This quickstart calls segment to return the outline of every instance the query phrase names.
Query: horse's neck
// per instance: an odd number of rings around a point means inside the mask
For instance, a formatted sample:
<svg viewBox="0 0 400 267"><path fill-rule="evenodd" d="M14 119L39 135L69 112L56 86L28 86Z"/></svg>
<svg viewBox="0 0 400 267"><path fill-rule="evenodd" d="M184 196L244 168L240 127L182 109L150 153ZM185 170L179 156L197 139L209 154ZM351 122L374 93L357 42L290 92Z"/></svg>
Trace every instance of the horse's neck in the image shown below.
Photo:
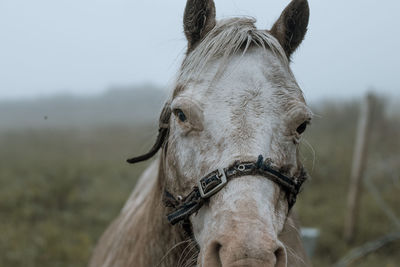
<svg viewBox="0 0 400 267"><path fill-rule="evenodd" d="M137 258L142 258L147 262L143 262L143 266L155 266L162 262L159 266L172 266L176 261L177 254L181 251L179 246L174 249L172 249L176 244L183 241L183 237L178 228L170 225L166 219L166 214L167 212L161 200L162 193L155 182L154 188L153 188L148 196L147 203L148 203L144 209L141 218L141 222L138 228L140 239L143 247L142 247L137 250L139 253Z"/></svg>
<svg viewBox="0 0 400 267"><path fill-rule="evenodd" d="M142 214L137 214L138 221L138 225L136 225L139 237L137 242L141 243L140 247L136 249L137 255L136 259L143 259L142 266L172 266L176 263L184 245L184 244L176 246L179 243L184 241L183 233L179 227L170 225L166 218L167 209L162 202L162 186L164 179L162 165L158 163L158 171L149 179L156 179L152 182L152 186L145 198L143 202L143 207L139 207Z"/></svg>
<svg viewBox="0 0 400 267"><path fill-rule="evenodd" d="M102 237L93 255L90 266L122 266L136 266L140 267L155 266L173 266L177 262L182 251L185 246L182 242L183 238L182 232L179 227L171 226L166 219L166 209L162 202L162 189L160 185L163 173L155 161L143 174L131 196L122 210L120 215L109 227ZM183 244L176 246L179 243Z"/></svg>

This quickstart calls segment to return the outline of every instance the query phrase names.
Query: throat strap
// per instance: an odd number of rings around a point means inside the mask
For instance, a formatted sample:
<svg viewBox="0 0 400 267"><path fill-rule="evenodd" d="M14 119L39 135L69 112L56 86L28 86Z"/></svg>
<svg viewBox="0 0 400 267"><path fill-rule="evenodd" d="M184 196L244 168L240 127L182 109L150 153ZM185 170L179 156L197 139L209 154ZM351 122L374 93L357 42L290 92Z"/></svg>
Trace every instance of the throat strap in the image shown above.
<svg viewBox="0 0 400 267"><path fill-rule="evenodd" d="M286 192L289 209L290 210L296 202L296 198L300 190L302 185L308 176L302 167L298 176L290 177L285 175L272 165L272 162L269 158L264 161L261 154L255 162L238 162L227 168L215 170L199 180L198 185L194 187L190 194L182 200L178 202L178 205L173 205L174 211L167 215L169 222L173 225L183 220L188 220L190 215L196 212L201 208L205 201L222 189L231 179L243 176L252 175L262 176L272 181L277 184ZM165 194L171 197L173 195L166 191Z"/></svg>

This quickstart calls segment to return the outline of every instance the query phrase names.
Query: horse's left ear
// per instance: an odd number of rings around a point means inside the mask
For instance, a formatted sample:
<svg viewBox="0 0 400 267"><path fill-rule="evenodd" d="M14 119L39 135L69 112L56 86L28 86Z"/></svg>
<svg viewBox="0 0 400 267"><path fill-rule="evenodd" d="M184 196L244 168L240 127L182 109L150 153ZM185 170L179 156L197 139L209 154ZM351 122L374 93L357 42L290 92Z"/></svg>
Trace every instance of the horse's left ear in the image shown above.
<svg viewBox="0 0 400 267"><path fill-rule="evenodd" d="M204 37L207 33L215 27L216 23L216 16L215 5L213 0L188 0L185 9L183 22L184 26L184 32L188 41L188 51L191 51Z"/></svg>
<svg viewBox="0 0 400 267"><path fill-rule="evenodd" d="M309 6L307 0L293 0L285 9L279 18L270 31L273 36L277 39L285 51L288 59L304 39L306 33L309 20Z"/></svg>

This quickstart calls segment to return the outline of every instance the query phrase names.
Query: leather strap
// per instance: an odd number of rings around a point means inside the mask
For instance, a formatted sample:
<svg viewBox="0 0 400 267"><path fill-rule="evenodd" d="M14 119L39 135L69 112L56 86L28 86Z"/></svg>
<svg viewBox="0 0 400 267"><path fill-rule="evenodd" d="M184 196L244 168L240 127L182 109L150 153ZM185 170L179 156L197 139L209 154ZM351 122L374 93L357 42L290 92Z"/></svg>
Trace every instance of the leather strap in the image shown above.
<svg viewBox="0 0 400 267"><path fill-rule="evenodd" d="M302 167L300 173L294 177L289 177L285 175L272 165L272 162L269 158L264 161L262 156L260 155L256 162L238 162L227 168L215 170L202 178L187 197L180 201L176 200L173 195L166 191L165 196L170 199L169 205L175 209L173 212L167 215L169 222L173 225L181 221L187 221L191 215L200 209L207 199L214 195L226 185L231 180L238 177L250 175L257 175L262 176L278 184L286 193L289 206L289 211L296 202L296 198L302 185L308 176Z"/></svg>

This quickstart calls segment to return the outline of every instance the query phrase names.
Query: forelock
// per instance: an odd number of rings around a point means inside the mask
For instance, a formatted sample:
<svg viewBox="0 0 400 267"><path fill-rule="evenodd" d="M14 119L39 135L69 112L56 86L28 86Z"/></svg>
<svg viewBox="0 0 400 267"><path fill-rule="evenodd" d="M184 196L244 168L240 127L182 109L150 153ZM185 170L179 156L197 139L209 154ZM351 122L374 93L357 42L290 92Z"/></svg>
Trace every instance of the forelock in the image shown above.
<svg viewBox="0 0 400 267"><path fill-rule="evenodd" d="M257 46L272 51L285 66L289 67L289 61L283 49L277 40L267 30L258 30L255 26L256 19L251 18L232 18L219 21L217 24L195 48L193 51L189 52L183 62L180 70L178 74L177 84L182 88L191 80L200 78L199 76L202 72L208 63L217 60L221 61L217 75L222 72L228 62L230 57L239 53L245 54L251 46ZM176 95L178 91L173 94Z"/></svg>

